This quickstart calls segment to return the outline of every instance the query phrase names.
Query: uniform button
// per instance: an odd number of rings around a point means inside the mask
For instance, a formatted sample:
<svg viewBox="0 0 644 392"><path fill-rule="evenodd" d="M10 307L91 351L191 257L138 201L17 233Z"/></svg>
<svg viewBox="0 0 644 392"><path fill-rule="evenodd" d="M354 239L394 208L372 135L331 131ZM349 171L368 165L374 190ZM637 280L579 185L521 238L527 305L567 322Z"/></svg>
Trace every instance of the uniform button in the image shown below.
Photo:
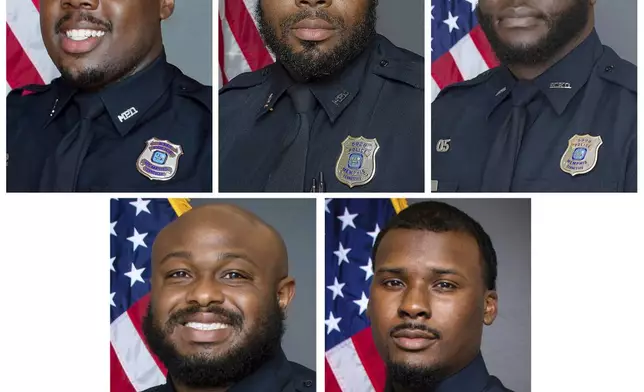
<svg viewBox="0 0 644 392"><path fill-rule="evenodd" d="M312 380L307 380L305 381L304 382L304 386L307 387L311 387L313 384Z"/></svg>
<svg viewBox="0 0 644 392"><path fill-rule="evenodd" d="M614 66L612 65L610 65L605 68L605 72L610 72L614 70Z"/></svg>
<svg viewBox="0 0 644 392"><path fill-rule="evenodd" d="M181 84L180 89L184 91L188 89L184 86L182 85Z"/></svg>
<svg viewBox="0 0 644 392"><path fill-rule="evenodd" d="M387 67L389 64L390 63L386 60L382 60L380 63L380 66L385 67Z"/></svg>

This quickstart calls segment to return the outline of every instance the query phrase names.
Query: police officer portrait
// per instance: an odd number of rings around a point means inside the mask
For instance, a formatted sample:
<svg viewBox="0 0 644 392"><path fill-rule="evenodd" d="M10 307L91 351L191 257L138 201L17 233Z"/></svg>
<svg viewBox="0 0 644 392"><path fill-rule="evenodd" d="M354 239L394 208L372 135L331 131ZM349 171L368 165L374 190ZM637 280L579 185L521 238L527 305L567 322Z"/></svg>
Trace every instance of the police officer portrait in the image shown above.
<svg viewBox="0 0 644 392"><path fill-rule="evenodd" d="M637 60L637 12L635 0L503 0L456 1L434 0L432 26L432 85L437 96L432 103L431 136L432 192L637 192L637 161L636 140L637 118Z"/></svg>
<svg viewBox="0 0 644 392"><path fill-rule="evenodd" d="M208 192L212 191L212 14L212 3L208 0L177 1L171 0L42 0L38 2L12 1L8 6L8 44L7 81L12 89L7 98L7 191L12 192Z"/></svg>
<svg viewBox="0 0 644 392"><path fill-rule="evenodd" d="M327 203L326 222L326 312L326 390L337 392L365 391L392 392L529 392L531 387L530 301L531 285L531 207L529 199L456 199L451 200L359 199L346 200L334 199Z"/></svg>
<svg viewBox="0 0 644 392"><path fill-rule="evenodd" d="M223 85L219 92L219 192L424 192L424 46L423 0L406 0L403 8L397 0L257 0L243 2L248 6L246 20L230 17L239 13L227 2L220 6L224 54L220 53L220 68L224 70Z"/></svg>
<svg viewBox="0 0 644 392"><path fill-rule="evenodd" d="M111 391L180 392L218 391L241 392L269 391L292 392L315 392L315 285L315 200L284 200L142 199L112 199L110 207L111 287L111 350L110 367Z"/></svg>

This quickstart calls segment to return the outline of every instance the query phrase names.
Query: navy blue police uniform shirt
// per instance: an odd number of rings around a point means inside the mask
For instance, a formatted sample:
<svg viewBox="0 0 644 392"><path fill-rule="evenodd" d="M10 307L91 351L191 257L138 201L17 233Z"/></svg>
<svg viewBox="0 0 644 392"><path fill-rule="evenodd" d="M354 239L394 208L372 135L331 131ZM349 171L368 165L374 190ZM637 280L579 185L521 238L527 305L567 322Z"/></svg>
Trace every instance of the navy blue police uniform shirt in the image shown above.
<svg viewBox="0 0 644 392"><path fill-rule="evenodd" d="M272 189L272 191L310 192L314 180L322 177L325 183L324 192L379 192L383 191L424 192L423 118L423 57L396 46L384 37L377 34L369 47L338 74L306 84L314 96L317 106L312 123L308 142L300 149L305 150L299 183L291 189ZM219 91L219 126L219 191L226 192L270 191L269 180L288 150L287 134L295 127L296 111L287 90L295 84L283 66L278 61L261 70L239 75Z"/></svg>
<svg viewBox="0 0 644 392"><path fill-rule="evenodd" d="M297 363L288 361L284 353L281 351L275 357L267 362L256 371L227 390L229 392L254 392L258 391L275 392L316 392L315 372L312 370ZM150 388L143 392L177 392L169 376L165 384Z"/></svg>
<svg viewBox="0 0 644 392"><path fill-rule="evenodd" d="M151 65L129 77L94 93L80 92L58 77L48 85L31 85L11 91L7 99L7 191L30 192L74 191L81 192L97 191L128 192L138 191L151 192L211 192L212 185L212 87L203 85L185 75L176 67L166 62L166 56L163 52ZM88 145L85 154L80 153L75 168L57 164L56 152L64 148L65 139L82 117L76 102L91 99L101 103L99 116L93 120L86 136ZM74 170L76 174L70 182L69 189L60 189L55 180L57 171L67 175Z"/></svg>
<svg viewBox="0 0 644 392"><path fill-rule="evenodd" d="M578 47L532 82L518 82L505 66L496 67L469 81L455 84L444 89L432 105L432 190L440 192L507 192L636 192L636 127L637 115L636 66L622 59L610 48L603 45L594 30ZM517 154L506 161L495 160L500 151L511 114L513 93L522 84L535 90L534 98L528 105L524 132ZM503 187L498 186L496 176L511 174Z"/></svg>
<svg viewBox="0 0 644 392"><path fill-rule="evenodd" d="M489 374L482 355L479 353L471 363L457 373L440 382L431 392L514 392L505 387L498 378ZM395 392L390 382L388 380L385 388L385 392Z"/></svg>

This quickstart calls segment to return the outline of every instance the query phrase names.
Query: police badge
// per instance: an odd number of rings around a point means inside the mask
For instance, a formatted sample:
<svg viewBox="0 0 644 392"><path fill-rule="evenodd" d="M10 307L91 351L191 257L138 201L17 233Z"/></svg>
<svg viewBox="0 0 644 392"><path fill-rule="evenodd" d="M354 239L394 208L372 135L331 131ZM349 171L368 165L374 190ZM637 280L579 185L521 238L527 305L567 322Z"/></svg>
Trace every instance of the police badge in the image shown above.
<svg viewBox="0 0 644 392"><path fill-rule="evenodd" d="M568 146L561 159L560 163L560 167L562 171L573 176L587 173L594 169L597 162L598 151L603 142L600 136L591 136L587 134L583 135L575 135L569 139Z"/></svg>
<svg viewBox="0 0 644 392"><path fill-rule="evenodd" d="M379 145L376 139L367 139L361 136L357 138L348 136L342 143L342 150L336 164L335 174L338 180L352 188L356 186L368 184L373 178L376 170L376 165L375 156L379 149Z"/></svg>
<svg viewBox="0 0 644 392"><path fill-rule="evenodd" d="M137 168L140 173L152 180L167 181L174 177L176 173L179 159L183 154L182 147L167 140L161 140L156 138L152 138L146 142L146 146L137 161Z"/></svg>

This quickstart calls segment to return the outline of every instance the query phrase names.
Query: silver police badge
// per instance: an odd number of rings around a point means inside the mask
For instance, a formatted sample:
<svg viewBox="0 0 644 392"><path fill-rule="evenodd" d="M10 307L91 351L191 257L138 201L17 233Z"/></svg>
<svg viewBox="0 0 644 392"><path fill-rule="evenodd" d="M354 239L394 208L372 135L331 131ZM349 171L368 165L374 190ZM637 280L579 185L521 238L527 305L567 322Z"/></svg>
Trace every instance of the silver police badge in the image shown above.
<svg viewBox="0 0 644 392"><path fill-rule="evenodd" d="M176 173L180 156L183 155L182 147L167 140L161 140L156 138L152 138L146 142L146 147L138 158L136 166L139 172L151 180L167 181L174 177Z"/></svg>
<svg viewBox="0 0 644 392"><path fill-rule="evenodd" d="M361 136L357 138L349 136L342 142L342 150L336 164L335 174L338 180L351 188L369 183L375 175L376 169L376 163L375 156L379 149L379 145L376 139L368 139Z"/></svg>
<svg viewBox="0 0 644 392"><path fill-rule="evenodd" d="M593 170L597 162L598 155L598 151L603 142L600 136L592 136L585 134L583 135L575 135L569 139L568 146L561 159L560 163L560 167L562 171L569 174L574 177L574 176L587 173Z"/></svg>

